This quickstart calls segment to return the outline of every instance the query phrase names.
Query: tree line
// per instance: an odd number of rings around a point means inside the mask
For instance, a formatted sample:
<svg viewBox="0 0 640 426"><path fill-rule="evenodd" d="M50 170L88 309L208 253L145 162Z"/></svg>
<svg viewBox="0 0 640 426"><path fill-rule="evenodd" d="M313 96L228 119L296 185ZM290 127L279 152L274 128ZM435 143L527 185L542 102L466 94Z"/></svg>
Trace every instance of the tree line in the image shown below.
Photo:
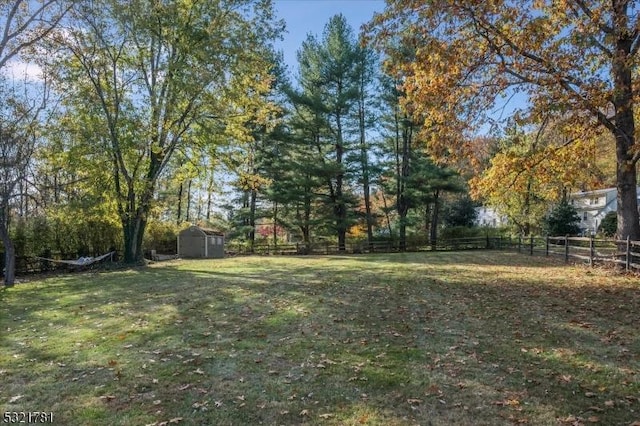
<svg viewBox="0 0 640 426"><path fill-rule="evenodd" d="M2 185L0 196L0 233L5 254L5 284L12 284L15 252L35 254L53 250L64 254L121 248L125 262L140 262L146 248L174 238L178 226L189 221L217 228L252 246L258 237L281 241L285 234L304 243L330 237L344 250L347 238L397 238L402 248L411 233L424 233L435 241L441 223L466 225L473 220L473 204L467 194L497 208L523 234L539 228L550 206L569 191L613 182L618 188L618 234L640 237L635 199L635 145L632 109L635 95L628 90L638 43L631 20L632 2L617 1L613 6L573 2L564 12L555 3L537 2L527 9L500 2L466 6L443 0L426 4L405 0L390 5L357 34L342 15L331 17L322 35L309 35L298 51L296 72L287 71L273 45L285 27L275 14L271 1L46 1L37 5L17 0L1 4L5 36L0 43L1 97L0 138ZM529 102L503 121L494 112L500 96L526 93ZM43 75L36 80L16 77L7 65L18 58L38 65Z"/></svg>

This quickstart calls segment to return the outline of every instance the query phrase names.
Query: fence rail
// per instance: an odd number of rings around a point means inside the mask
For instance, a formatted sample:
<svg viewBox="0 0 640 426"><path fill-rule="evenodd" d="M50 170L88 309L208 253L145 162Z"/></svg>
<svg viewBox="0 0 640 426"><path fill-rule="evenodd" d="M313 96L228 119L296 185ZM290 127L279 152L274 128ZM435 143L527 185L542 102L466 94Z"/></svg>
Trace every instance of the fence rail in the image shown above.
<svg viewBox="0 0 640 426"><path fill-rule="evenodd" d="M317 255L396 252L403 251L437 251L502 248L510 245L508 241L500 237L472 237L470 238L446 239L438 240L434 242L427 239L412 239L405 242L404 247L396 240L347 243L342 248L335 243L325 242L282 244L256 244L252 247L248 245L228 243L225 250L228 255L245 255L249 254L266 255Z"/></svg>
<svg viewBox="0 0 640 426"><path fill-rule="evenodd" d="M640 241L604 239L598 239L591 237L534 237L496 237L487 236L481 237L430 240L413 238L406 241L403 248L397 240L348 243L341 249L337 244L328 242L285 244L256 244L252 247L245 245L230 243L226 247L226 254L231 256L252 254L263 255L327 255L365 253L385 253L405 251L415 252L422 251L487 250L491 249L512 250L531 255L538 255L562 257L567 263L571 260L587 262L591 265L600 264L612 264L630 271L640 271ZM18 256L16 260L16 275L22 275L83 268L51 262L36 257ZM4 253L0 252L0 276L4 268ZM52 254L51 258L63 258L60 254Z"/></svg>
<svg viewBox="0 0 640 426"><path fill-rule="evenodd" d="M598 264L608 264L621 266L628 271L640 270L640 241L607 239L598 239L591 237L546 237L546 255L562 255L567 263L571 259L579 260L587 262L591 265Z"/></svg>
<svg viewBox="0 0 640 426"><path fill-rule="evenodd" d="M640 241L604 239L597 239L593 237L556 237L552 236L506 237L488 237L442 239L435 242L412 239L407 241L403 249L397 240L351 243L347 243L342 251L335 243L289 244L256 244L252 247L232 243L227 246L227 254L232 255L244 255L248 254L269 255L317 255L411 251L435 251L489 249L512 250L533 255L555 256L562 257L567 263L571 260L587 262L591 265L600 264L616 264L629 271L640 271Z"/></svg>

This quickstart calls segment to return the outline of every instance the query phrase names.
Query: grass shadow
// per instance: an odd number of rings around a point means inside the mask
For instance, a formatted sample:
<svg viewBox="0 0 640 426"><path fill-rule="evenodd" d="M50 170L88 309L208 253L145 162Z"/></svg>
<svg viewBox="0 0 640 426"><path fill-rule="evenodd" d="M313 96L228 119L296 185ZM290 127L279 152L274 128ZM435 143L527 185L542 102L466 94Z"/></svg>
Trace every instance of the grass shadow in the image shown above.
<svg viewBox="0 0 640 426"><path fill-rule="evenodd" d="M8 412L36 405L55 410L61 423L122 424L149 424L174 421L186 424L316 424L510 424L514 423L553 424L598 418L609 424L629 424L638 405L638 341L634 312L640 301L637 285L628 279L554 265L543 272L543 261L498 258L491 262L477 252L464 252L455 264L447 263L447 257L430 254L374 255L363 270L361 256L226 259L221 261L178 261L137 270L58 277L36 282L6 292L1 316L3 353L0 360L4 389L0 391L1 407Z"/></svg>

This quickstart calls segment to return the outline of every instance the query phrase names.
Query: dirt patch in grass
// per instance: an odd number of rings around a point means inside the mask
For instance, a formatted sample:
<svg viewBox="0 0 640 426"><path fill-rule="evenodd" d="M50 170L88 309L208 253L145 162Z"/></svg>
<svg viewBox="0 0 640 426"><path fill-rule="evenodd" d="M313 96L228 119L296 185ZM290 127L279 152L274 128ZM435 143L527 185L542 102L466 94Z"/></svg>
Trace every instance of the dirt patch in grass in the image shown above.
<svg viewBox="0 0 640 426"><path fill-rule="evenodd" d="M640 333L638 329L640 290L637 279L601 270L563 266L547 259L502 252L468 252L316 257L252 257L199 261L172 261L137 270L55 277L23 284L0 292L0 381L1 411L52 411L57 424L125 425L168 424L333 424L402 425L591 424L628 425L640 420Z"/></svg>

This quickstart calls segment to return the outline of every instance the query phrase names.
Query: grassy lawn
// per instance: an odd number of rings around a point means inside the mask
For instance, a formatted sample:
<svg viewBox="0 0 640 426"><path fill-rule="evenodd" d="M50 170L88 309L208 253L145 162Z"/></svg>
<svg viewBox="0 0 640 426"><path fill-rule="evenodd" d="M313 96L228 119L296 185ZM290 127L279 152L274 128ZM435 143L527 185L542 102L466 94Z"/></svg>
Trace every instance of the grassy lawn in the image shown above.
<svg viewBox="0 0 640 426"><path fill-rule="evenodd" d="M640 285L637 277L615 276L603 270L563 266L548 259L503 252L466 252L318 257L243 257L221 260L173 261L139 269L105 273L83 273L28 282L0 292L0 411L53 411L55 425L246 425L265 424L420 425L580 424L631 425L640 420Z"/></svg>

